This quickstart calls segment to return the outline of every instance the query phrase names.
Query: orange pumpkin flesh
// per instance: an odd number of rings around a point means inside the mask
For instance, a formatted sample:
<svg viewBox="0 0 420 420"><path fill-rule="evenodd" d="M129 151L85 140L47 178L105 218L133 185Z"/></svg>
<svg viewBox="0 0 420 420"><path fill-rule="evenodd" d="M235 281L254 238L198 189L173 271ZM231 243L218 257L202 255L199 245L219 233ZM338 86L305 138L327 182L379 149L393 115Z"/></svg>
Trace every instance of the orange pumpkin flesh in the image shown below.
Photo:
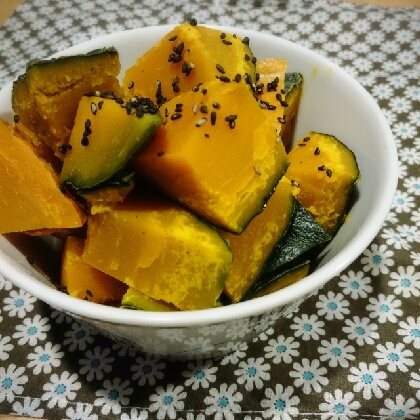
<svg viewBox="0 0 420 420"><path fill-rule="evenodd" d="M242 231L254 215L258 213L287 167L287 157L282 143L278 141L275 127L262 110L246 85L239 83L224 83L217 80L202 85L200 90L183 93L164 105L168 116L166 124L159 127L153 140L133 157L131 164L139 176L144 178L171 197L215 225L237 233ZM182 104L182 112L178 112L179 104ZM229 122L231 116L236 118Z"/></svg>
<svg viewBox="0 0 420 420"><path fill-rule="evenodd" d="M0 119L0 170L1 174L0 181L0 234L11 232L20 232L29 230L46 229L77 228L84 224L86 217L76 203L68 196L63 194L58 187L58 178L53 168L34 152L33 146L15 134L10 124ZM32 183L31 180L38 180Z"/></svg>

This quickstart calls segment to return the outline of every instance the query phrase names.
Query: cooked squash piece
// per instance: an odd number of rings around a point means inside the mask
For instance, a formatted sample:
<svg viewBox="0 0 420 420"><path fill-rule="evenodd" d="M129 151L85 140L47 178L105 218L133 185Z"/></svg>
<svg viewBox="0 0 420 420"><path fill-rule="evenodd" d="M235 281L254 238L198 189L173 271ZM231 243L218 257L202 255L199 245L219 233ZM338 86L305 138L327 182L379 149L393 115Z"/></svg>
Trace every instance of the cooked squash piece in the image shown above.
<svg viewBox="0 0 420 420"><path fill-rule="evenodd" d="M178 310L175 306L160 300L153 299L141 292L131 287L129 287L127 291L124 295L121 302L121 307L130 309L134 309L146 311L156 311L161 312L176 311Z"/></svg>
<svg viewBox="0 0 420 420"><path fill-rule="evenodd" d="M61 279L61 285L65 287L68 294L74 297L87 300L98 303L106 303L114 301L120 301L127 290L128 286L122 282L98 270L82 261L82 257L84 246L84 239L70 236L66 239L63 251Z"/></svg>
<svg viewBox="0 0 420 420"><path fill-rule="evenodd" d="M246 228L239 236L231 233L220 231L221 236L228 241L233 254L233 259L232 268L224 289L224 293L233 302L239 302L257 277L263 267L266 260L277 242L285 232L290 222L294 209L293 188L289 180L288 181L284 176L276 187L274 192L268 201L266 206L263 211L254 217Z"/></svg>
<svg viewBox="0 0 420 420"><path fill-rule="evenodd" d="M256 66L257 73L259 76L255 91L256 91L256 95L261 107L267 114L268 118L270 118L276 126L278 135L281 136L285 120L285 110L288 104L286 103L284 86L287 63L286 59L280 59L271 58L257 61Z"/></svg>
<svg viewBox="0 0 420 420"><path fill-rule="evenodd" d="M335 233L345 219L346 209L350 194L359 178L359 171L355 157L352 151L350 150L334 136L320 133L311 132L301 139L289 154L290 165L285 175L299 185L300 191L298 195L299 200L322 227L331 235Z"/></svg>
<svg viewBox="0 0 420 420"><path fill-rule="evenodd" d="M121 88L117 79L120 69L119 54L114 48L93 51L87 54L64 57L48 60L34 61L29 63L25 74L20 76L13 84L12 105L21 122L46 142L61 159L63 157L57 148L68 141L80 99L88 91L112 91L119 95L121 94Z"/></svg>
<svg viewBox="0 0 420 420"><path fill-rule="evenodd" d="M93 188L108 180L124 167L135 151L149 140L163 120L154 105L147 100L141 100L129 101L130 107L135 101L137 106L131 110L127 108L127 103L119 103L113 99L85 96L80 100L69 144L71 149L66 151L63 167L60 176L60 184L70 183L74 188L79 189ZM141 112L137 112L138 108Z"/></svg>
<svg viewBox="0 0 420 420"><path fill-rule="evenodd" d="M0 228L0 234L11 232L18 232L48 228L52 229L75 228L82 226L87 219L78 205L69 196L62 193L58 186L58 177L52 167L36 154L30 144L16 135L11 125L5 121L0 120Z"/></svg>
<svg viewBox="0 0 420 420"><path fill-rule="evenodd" d="M242 81L255 82L255 61L248 44L238 36L198 25L196 26L186 23L177 26L137 60L135 64L126 71L123 84L127 96L136 95L152 98L156 98L158 104L162 104L166 99L170 99L182 92L189 91L205 82L214 80L221 77L233 80L238 76Z"/></svg>
<svg viewBox="0 0 420 420"><path fill-rule="evenodd" d="M263 287L254 294L253 298L264 296L266 295L282 289L292 284L293 284L307 276L309 272L311 264L309 260L306 260L301 263L286 270L280 274L278 276L275 280L268 284L267 286Z"/></svg>
<svg viewBox="0 0 420 420"><path fill-rule="evenodd" d="M277 141L276 128L261 109L246 85L242 84L214 81L202 85L200 90L183 93L165 104L168 117L166 124L159 127L153 140L135 154L130 164L137 174L162 190L168 195L215 225L237 233L242 231L255 214L259 212L273 189L287 168L288 160L282 143Z"/></svg>
<svg viewBox="0 0 420 420"><path fill-rule="evenodd" d="M285 82L284 86L285 94L285 100L288 106L284 108L284 123L281 135L283 143L287 152L290 152L292 146L295 124L297 116L304 83L303 77L300 73L294 72L285 74Z"/></svg>
<svg viewBox="0 0 420 420"><path fill-rule="evenodd" d="M208 308L216 305L231 267L232 255L228 246L215 229L204 223L179 206L152 194L144 192L140 193L136 190L121 203L115 205L108 211L103 211L94 215L89 218L87 237L83 258L85 262L124 282L130 286L152 298L170 303L183 310Z"/></svg>

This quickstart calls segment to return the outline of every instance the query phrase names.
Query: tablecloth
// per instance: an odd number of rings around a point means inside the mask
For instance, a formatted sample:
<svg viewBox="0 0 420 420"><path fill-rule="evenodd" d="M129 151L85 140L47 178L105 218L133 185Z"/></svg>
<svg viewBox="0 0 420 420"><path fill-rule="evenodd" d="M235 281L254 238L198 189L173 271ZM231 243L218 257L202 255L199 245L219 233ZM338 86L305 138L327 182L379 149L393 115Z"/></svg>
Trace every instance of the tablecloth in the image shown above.
<svg viewBox="0 0 420 420"><path fill-rule="evenodd" d="M136 348L114 341L14 287L10 281L0 275L0 412L51 419L109 419L134 420L176 418L187 420L232 419L416 419L420 418L420 140L419 132L420 120L420 10L412 8L385 8L327 1L255 0L172 1L168 0L25 0L0 29L0 88L23 72L28 60L47 56L79 42L111 32L144 26L182 22L194 17L200 23L236 26L272 33L312 49L334 61L354 76L375 98L392 128L399 153L399 183L391 210L379 234L355 262L306 301L278 327L268 329L256 339L217 359L200 359L189 361L173 361L142 353Z"/></svg>

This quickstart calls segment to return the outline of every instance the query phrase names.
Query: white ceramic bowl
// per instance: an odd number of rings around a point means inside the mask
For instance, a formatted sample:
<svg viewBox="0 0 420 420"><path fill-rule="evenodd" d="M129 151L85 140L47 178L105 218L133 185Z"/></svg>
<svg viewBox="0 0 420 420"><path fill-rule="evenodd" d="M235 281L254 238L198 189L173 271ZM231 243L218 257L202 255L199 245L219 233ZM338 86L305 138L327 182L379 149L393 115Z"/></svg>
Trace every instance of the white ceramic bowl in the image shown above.
<svg viewBox="0 0 420 420"><path fill-rule="evenodd" d="M145 312L109 307L73 298L52 288L27 262L25 257L0 236L0 272L17 286L50 305L94 326L105 334L133 343L148 352L180 358L187 358L199 355L215 355L224 352L228 342L242 342L250 340L292 312L300 303L333 277L338 275L364 251L377 234L389 210L397 184L397 156L393 136L387 122L376 103L360 84L336 65L317 54L295 44L277 37L244 29L223 27L222 30L249 37L252 50L258 59L272 57L285 58L289 61L288 71L298 71L304 75L304 87L295 134L296 139L311 130L335 135L355 153L363 179L357 185L357 198L351 210L351 216L325 251L321 262L317 270L301 281L275 293L246 302L219 308L197 311L169 313ZM98 48L114 46L119 50L123 70L134 63L135 59L148 49L170 30L173 26L162 26L136 29L108 35L80 44L57 55L63 55L86 52ZM11 83L0 92L0 117L11 120Z"/></svg>

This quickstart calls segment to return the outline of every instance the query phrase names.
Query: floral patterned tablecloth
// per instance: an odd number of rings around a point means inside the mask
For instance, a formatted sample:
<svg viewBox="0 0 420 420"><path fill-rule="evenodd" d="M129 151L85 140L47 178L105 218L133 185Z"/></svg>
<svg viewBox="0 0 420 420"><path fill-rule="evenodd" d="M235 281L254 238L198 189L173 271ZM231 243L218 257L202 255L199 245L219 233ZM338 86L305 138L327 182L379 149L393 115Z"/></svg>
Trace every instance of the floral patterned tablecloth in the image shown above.
<svg viewBox="0 0 420 420"><path fill-rule="evenodd" d="M176 2L168 0L26 0L0 29L0 88L23 72L28 60L47 56L79 42L108 33L136 27L181 22L193 17L199 22L243 27L273 33L310 48L331 59L352 74L376 99L392 128L397 144L400 164L398 189L390 212L379 234L355 263L304 303L278 328L270 328L251 343L245 343L219 359L200 359L192 361L172 361L140 353L138 349L115 342L14 287L8 279L0 276L0 412L52 419L109 419L134 420L176 418L187 420L226 419L420 419L420 413L420 120L420 10L412 8L391 9L325 1L285 0L226 0Z"/></svg>

